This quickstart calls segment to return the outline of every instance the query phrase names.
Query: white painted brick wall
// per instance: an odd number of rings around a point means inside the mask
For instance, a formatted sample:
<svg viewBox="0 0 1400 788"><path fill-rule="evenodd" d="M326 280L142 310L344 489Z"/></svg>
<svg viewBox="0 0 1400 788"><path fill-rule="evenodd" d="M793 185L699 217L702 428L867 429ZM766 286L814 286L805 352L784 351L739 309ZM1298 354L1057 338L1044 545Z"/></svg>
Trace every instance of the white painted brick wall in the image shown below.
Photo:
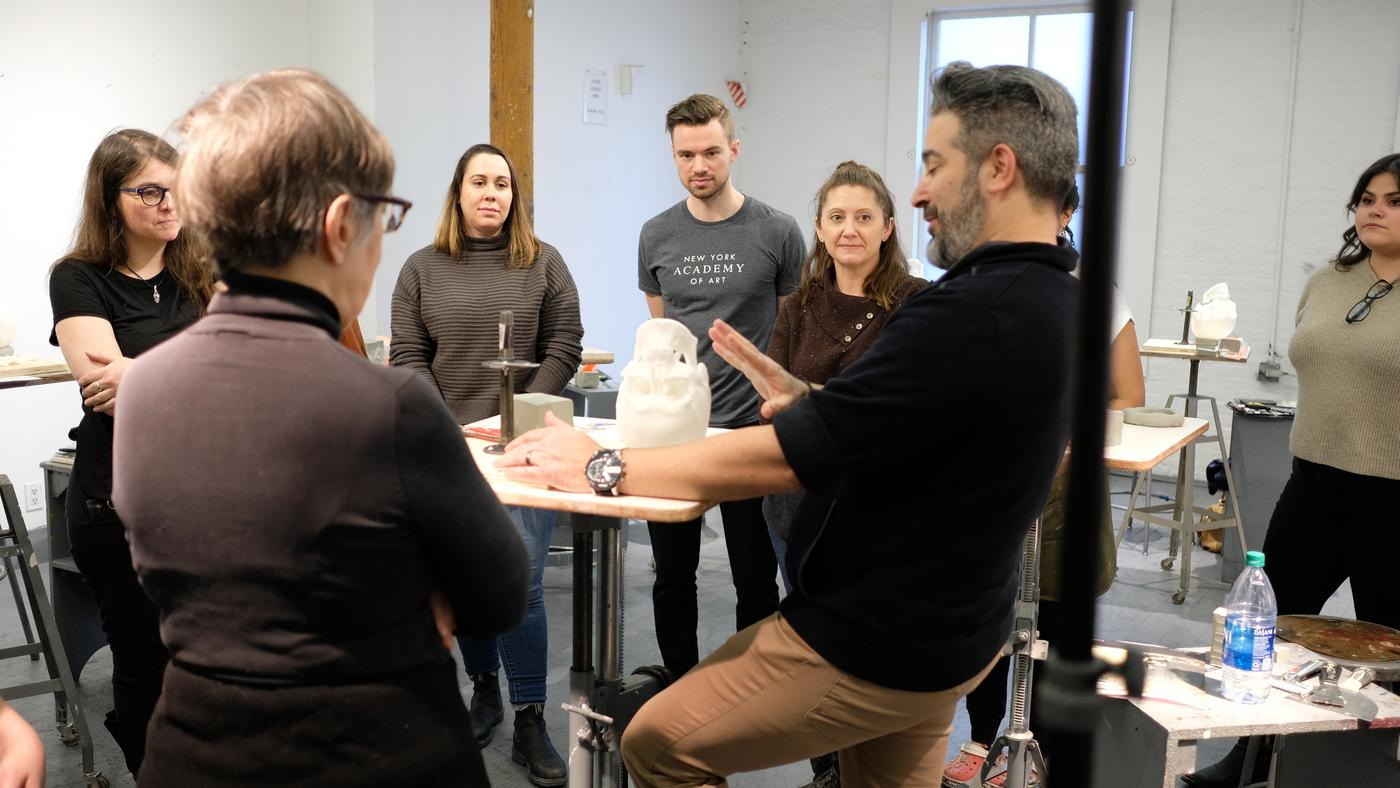
<svg viewBox="0 0 1400 788"><path fill-rule="evenodd" d="M1174 0L1157 254L1150 333L1161 338L1180 334L1180 306L1189 288L1199 293L1217 281L1227 281L1241 313L1236 331L1255 348L1249 364L1202 363L1200 391L1224 402L1235 397L1290 399L1296 397L1296 381L1289 377L1274 385L1256 381L1255 371L1268 352L1275 271L1279 270L1279 200L1286 193L1277 351L1285 358L1296 306L1308 268L1323 264L1335 253L1348 220L1343 208L1359 171L1393 146L1400 71L1400 4L1390 0L1309 0L1304 4L1288 180L1282 181L1294 5L1280 0ZM1168 394L1186 389L1187 363L1153 359L1148 365L1148 403L1161 404ZM1200 465L1218 454L1201 447ZM1229 414L1223 414L1228 442Z"/></svg>
<svg viewBox="0 0 1400 788"><path fill-rule="evenodd" d="M1290 376L1275 385L1258 382L1254 376L1270 345L1275 272L1280 270L1279 200L1286 193L1277 350L1285 360L1295 307L1309 266L1324 264L1336 251L1348 220L1343 207L1358 172L1395 145L1400 72L1400 3L1395 0L1305 0L1287 184L1283 168L1295 5L1285 0L1174 0L1172 23L1155 277L1150 313L1137 315L1139 337L1175 337L1181 330L1180 306L1188 288L1199 294L1218 281L1228 282L1241 314L1236 331L1255 348L1249 364L1203 363L1199 390L1224 402L1236 397L1295 399L1296 383ZM744 145L741 189L798 217L809 235L812 194L835 163L847 158L878 164L883 161L888 80L919 79L917 74L887 74L891 0L742 0L741 64L751 101L736 116ZM1161 404L1169 394L1186 390L1186 362L1154 359L1146 364L1149 404ZM1200 447L1200 467L1218 453ZM1228 441L1229 411L1222 413Z"/></svg>
<svg viewBox="0 0 1400 788"><path fill-rule="evenodd" d="M739 189L795 217L811 244L814 193L838 163L849 159L880 168L885 156L890 0L744 0L741 4L742 19L740 61L748 96L747 106L735 112L743 165ZM894 195L901 205L909 194Z"/></svg>

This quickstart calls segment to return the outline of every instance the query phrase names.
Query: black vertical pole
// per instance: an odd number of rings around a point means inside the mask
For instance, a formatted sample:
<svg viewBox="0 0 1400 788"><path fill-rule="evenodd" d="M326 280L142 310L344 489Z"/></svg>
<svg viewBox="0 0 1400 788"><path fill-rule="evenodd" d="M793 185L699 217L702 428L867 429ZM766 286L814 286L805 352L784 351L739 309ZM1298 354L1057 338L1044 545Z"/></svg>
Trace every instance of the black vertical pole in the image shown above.
<svg viewBox="0 0 1400 788"><path fill-rule="evenodd" d="M1081 271L1076 330L1075 376L1072 394L1071 456L1066 501L1066 524L1061 576L1062 625L1047 679L1053 686L1047 723L1060 730L1046 782L1058 788L1085 788L1092 784L1093 727L1099 715L1081 713L1094 707L1094 669L1091 662L1098 541L1103 513L1103 454L1108 376L1109 315L1116 256L1122 134L1126 16L1127 0L1095 0L1089 94Z"/></svg>

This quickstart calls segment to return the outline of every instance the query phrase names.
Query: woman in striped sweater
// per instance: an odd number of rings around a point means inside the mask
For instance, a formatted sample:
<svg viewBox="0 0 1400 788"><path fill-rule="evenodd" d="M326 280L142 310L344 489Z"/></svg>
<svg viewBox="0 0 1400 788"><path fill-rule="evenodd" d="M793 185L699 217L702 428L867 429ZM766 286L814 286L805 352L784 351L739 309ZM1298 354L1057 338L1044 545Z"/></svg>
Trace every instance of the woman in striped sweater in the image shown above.
<svg viewBox="0 0 1400 788"><path fill-rule="evenodd" d="M539 368L516 377L517 392L561 393L580 363L582 330L576 286L558 250L535 237L524 201L517 199L515 169L503 150L481 143L468 149L458 161L433 243L410 256L402 268L392 299L391 364L413 368L437 388L460 423L476 421L499 413L499 376L480 362L498 357L498 312L512 309L514 358L540 363ZM525 617L515 629L494 640L458 638L468 674L472 677L471 723L479 745L486 746L504 715L496 673L504 659L515 718L512 759L525 767L532 784L557 787L566 781L565 765L550 741L543 719L548 628L542 590L543 568L554 519L551 511L508 507L531 556L531 577Z"/></svg>

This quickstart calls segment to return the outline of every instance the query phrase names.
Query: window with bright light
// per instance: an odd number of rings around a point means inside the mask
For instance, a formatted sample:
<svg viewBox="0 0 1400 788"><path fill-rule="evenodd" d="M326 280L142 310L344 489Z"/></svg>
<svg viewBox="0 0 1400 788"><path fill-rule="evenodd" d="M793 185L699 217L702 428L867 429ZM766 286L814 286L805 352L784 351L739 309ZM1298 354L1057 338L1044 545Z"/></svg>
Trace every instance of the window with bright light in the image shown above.
<svg viewBox="0 0 1400 788"><path fill-rule="evenodd" d="M1076 179L1083 193L1083 156L1086 139L1090 60L1093 16L1087 4L1050 7L1015 8L930 14L926 22L926 39L921 66L920 113L918 140L921 147L931 99L928 82L930 74L952 62L962 60L977 66L1004 65L1030 66L1052 76L1064 85L1074 99L1079 111L1080 172ZM926 223L919 221L916 254L926 248L929 240ZM1080 237L1080 216L1078 212L1069 224L1076 238ZM925 269L932 279L942 272L926 263ZM1127 41L1131 43L1132 17L1130 12L1127 22ZM1126 131L1127 83L1125 77L1124 126Z"/></svg>

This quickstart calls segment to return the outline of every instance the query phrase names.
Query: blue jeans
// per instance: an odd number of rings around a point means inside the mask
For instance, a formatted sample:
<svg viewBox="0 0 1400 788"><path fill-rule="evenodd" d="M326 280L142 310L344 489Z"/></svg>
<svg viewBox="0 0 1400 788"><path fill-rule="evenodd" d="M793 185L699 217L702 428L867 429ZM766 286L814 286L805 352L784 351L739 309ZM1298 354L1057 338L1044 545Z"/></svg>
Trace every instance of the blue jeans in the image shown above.
<svg viewBox="0 0 1400 788"><path fill-rule="evenodd" d="M545 685L547 673L548 633L542 581L549 543L555 520L554 511L513 506L507 506L507 510L516 526L530 556L530 580L524 617L516 627L498 637L487 639L459 636L458 643L464 659L466 674L496 673L504 661L509 687L509 699L512 704L544 703L545 699Z"/></svg>
<svg viewBox="0 0 1400 788"><path fill-rule="evenodd" d="M793 588L787 565L787 553L792 525L804 493L778 493L765 496L763 500L762 509L784 588L785 593L790 594Z"/></svg>
<svg viewBox="0 0 1400 788"><path fill-rule="evenodd" d="M792 585L790 581L786 562L788 547L788 540L781 536L771 528L768 531L780 572L785 594L790 594L792 590Z"/></svg>

